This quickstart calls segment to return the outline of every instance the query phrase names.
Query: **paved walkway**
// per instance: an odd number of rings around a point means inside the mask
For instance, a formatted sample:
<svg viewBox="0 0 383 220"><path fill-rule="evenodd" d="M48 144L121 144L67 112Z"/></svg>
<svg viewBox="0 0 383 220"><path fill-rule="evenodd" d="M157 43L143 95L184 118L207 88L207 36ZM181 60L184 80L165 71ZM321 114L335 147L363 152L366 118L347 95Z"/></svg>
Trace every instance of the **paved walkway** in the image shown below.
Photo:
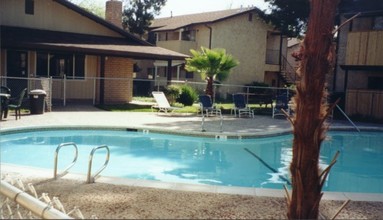
<svg viewBox="0 0 383 220"><path fill-rule="evenodd" d="M264 116L256 115L255 118L238 118L228 115L224 115L222 121L217 117L210 117L206 118L203 126L204 132L202 132L202 116L194 114L173 114L167 115L163 113L158 114L153 112L113 112L105 111L89 105L69 105L65 107L53 107L53 111L35 115L23 114L19 120L15 120L13 112L0 122L0 131L17 129L29 127L54 126L67 126L82 127L95 126L145 129L163 131L168 131L176 133L186 133L198 135L212 135L243 136L259 136L290 132L292 131L290 123L283 117L272 119L271 116ZM353 127L348 121L334 121L329 128L346 128L353 129ZM357 123L358 126L365 128L383 128L383 125Z"/></svg>

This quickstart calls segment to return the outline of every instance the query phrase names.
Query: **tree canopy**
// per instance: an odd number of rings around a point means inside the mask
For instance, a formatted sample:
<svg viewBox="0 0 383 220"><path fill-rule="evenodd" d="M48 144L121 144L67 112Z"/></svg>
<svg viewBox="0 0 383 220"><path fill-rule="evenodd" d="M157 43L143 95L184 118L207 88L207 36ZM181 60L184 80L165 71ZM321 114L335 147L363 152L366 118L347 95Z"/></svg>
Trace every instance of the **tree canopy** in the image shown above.
<svg viewBox="0 0 383 220"><path fill-rule="evenodd" d="M79 6L92 13L100 17L104 18L105 16L105 7L99 2L92 0L82 0L80 1L76 1L78 5ZM71 1L74 2L73 0Z"/></svg>
<svg viewBox="0 0 383 220"><path fill-rule="evenodd" d="M148 30L152 20L154 19L154 15L158 15L161 9L165 4L167 0L125 0L125 7L123 13L123 25L126 30L127 28L129 32L141 36Z"/></svg>
<svg viewBox="0 0 383 220"><path fill-rule="evenodd" d="M291 37L296 37L302 34L306 30L310 9L310 0L265 0L269 5L270 13L265 17L274 24L275 27L282 31L282 33Z"/></svg>

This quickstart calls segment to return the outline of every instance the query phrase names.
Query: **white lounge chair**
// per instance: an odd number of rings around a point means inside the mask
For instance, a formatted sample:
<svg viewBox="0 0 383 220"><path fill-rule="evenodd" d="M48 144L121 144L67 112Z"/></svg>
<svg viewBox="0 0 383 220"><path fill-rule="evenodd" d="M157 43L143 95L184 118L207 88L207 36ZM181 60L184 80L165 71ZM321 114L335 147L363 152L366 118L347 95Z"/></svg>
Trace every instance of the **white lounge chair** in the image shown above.
<svg viewBox="0 0 383 220"><path fill-rule="evenodd" d="M158 109L158 112L163 112L165 113L172 112L175 110L181 109L182 108L174 107L170 106L170 105L164 93L163 92L159 92L153 91L152 94L155 99L156 103L156 104L151 107L153 112L153 109Z"/></svg>

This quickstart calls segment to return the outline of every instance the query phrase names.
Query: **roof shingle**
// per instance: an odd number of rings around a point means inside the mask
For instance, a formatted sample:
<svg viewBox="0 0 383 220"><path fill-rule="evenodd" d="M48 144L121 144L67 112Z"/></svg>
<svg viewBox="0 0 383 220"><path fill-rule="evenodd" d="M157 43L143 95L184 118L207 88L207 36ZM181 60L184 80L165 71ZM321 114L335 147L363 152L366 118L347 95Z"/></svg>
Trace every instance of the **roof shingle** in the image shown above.
<svg viewBox="0 0 383 220"><path fill-rule="evenodd" d="M174 30L194 24L199 24L216 22L225 19L252 11L254 11L257 13L263 13L261 10L255 7L250 8L234 9L200 13L185 15L162 18L155 19L152 23L151 28L155 31L161 31Z"/></svg>
<svg viewBox="0 0 383 220"><path fill-rule="evenodd" d="M73 33L50 31L6 26L1 26L1 47L6 48L21 49L26 48L38 50L72 51L83 53L102 55L128 57L140 59L150 59L167 60L171 59L178 60L182 60L190 56L163 48L150 45L132 44L124 38L120 38L81 34Z"/></svg>

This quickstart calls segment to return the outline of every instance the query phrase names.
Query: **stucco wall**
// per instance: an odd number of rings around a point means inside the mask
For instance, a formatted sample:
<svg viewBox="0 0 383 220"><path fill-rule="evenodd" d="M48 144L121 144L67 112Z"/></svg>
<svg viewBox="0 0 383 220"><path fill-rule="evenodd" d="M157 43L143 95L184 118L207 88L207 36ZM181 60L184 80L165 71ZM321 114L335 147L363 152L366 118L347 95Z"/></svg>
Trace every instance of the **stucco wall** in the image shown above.
<svg viewBox="0 0 383 220"><path fill-rule="evenodd" d="M212 25L213 29L212 48L224 48L237 59L239 60L240 64L234 68L226 83L235 84L247 84L256 81L263 82L266 69L265 63L267 39L267 32L270 27L266 25L263 21L254 16L251 22L248 19L248 14L225 20L225 22L219 22Z"/></svg>
<svg viewBox="0 0 383 220"><path fill-rule="evenodd" d="M3 25L11 26L32 28L56 31L73 32L87 34L92 34L97 33L98 35L119 37L120 35L93 21L51 0L34 0L34 15L25 14L24 0L1 0L0 15L0 20Z"/></svg>
<svg viewBox="0 0 383 220"><path fill-rule="evenodd" d="M247 84L255 81L264 82L266 71L278 71L279 69L278 65L269 65L265 63L266 57L266 50L271 49L280 50L280 43L279 36L272 38L275 40L268 41L267 33L272 30L271 26L267 25L263 20L253 15L252 20L249 20L249 16L247 12L246 14L223 20L215 23L195 25L189 28L196 31L196 41L188 45L192 49L198 50L202 47L210 48L208 47L211 42L211 48L223 48L241 63L233 69L228 79L223 83L228 84L242 85ZM172 47L174 41L160 41L156 44L163 47L179 51L178 47ZM202 80L196 73L194 80ZM288 42L284 39L283 43L285 46ZM286 49L282 51L286 54ZM186 41L178 41L184 43ZM210 40L210 33L212 37Z"/></svg>

